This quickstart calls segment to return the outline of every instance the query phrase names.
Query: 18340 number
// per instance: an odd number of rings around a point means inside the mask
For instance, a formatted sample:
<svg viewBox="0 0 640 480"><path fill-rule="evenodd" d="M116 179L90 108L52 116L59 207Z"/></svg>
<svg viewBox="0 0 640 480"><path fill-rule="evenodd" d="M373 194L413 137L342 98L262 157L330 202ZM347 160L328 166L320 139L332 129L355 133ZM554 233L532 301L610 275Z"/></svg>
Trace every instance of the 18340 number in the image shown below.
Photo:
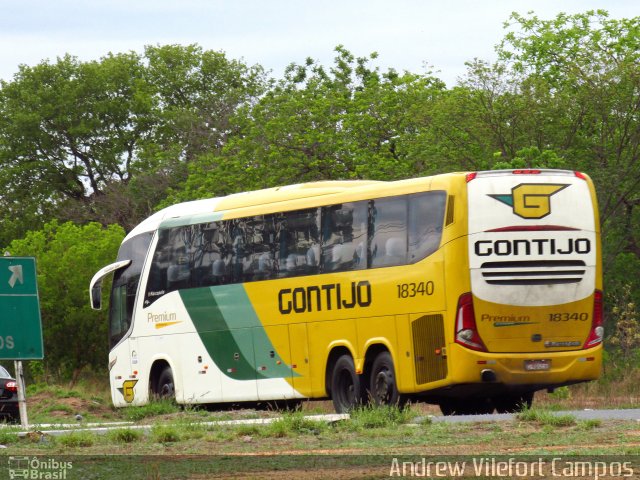
<svg viewBox="0 0 640 480"><path fill-rule="evenodd" d="M433 281L423 281L425 282L411 283L403 283L397 285L397 294L398 298L412 298L418 296L428 296L433 295L435 286Z"/></svg>
<svg viewBox="0 0 640 480"><path fill-rule="evenodd" d="M560 313L553 313L549 314L549 321L554 322L580 321L587 321L589 318L589 314L584 312L580 313L575 312L571 313L567 312Z"/></svg>

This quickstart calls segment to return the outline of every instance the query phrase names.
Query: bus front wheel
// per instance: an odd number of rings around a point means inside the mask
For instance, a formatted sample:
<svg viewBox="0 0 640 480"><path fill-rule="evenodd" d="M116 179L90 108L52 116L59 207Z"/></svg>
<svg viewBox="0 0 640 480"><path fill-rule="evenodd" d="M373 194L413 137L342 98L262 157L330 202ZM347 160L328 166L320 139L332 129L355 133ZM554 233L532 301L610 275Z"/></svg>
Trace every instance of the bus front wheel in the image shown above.
<svg viewBox="0 0 640 480"><path fill-rule="evenodd" d="M156 397L160 399L173 400L175 399L175 395L174 382L172 371L170 367L166 366L159 375L157 383L156 382L155 393Z"/></svg>
<svg viewBox="0 0 640 480"><path fill-rule="evenodd" d="M339 357L336 361L332 370L331 385L331 394L335 410L339 413L344 413L349 411L360 404L360 380L355 371L354 362L350 355L345 354Z"/></svg>

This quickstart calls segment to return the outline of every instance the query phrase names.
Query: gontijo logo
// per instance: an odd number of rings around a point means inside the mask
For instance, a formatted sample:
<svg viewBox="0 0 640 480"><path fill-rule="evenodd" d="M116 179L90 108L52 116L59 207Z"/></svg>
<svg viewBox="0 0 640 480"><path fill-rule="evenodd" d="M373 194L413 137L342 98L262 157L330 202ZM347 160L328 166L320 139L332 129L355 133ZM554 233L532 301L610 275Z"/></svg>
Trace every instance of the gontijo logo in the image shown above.
<svg viewBox="0 0 640 480"><path fill-rule="evenodd" d="M512 194L490 194L490 196L503 203L513 208L513 213L525 219L541 219L551 213L551 204L550 200L551 196L569 186L568 184L520 184L512 189Z"/></svg>

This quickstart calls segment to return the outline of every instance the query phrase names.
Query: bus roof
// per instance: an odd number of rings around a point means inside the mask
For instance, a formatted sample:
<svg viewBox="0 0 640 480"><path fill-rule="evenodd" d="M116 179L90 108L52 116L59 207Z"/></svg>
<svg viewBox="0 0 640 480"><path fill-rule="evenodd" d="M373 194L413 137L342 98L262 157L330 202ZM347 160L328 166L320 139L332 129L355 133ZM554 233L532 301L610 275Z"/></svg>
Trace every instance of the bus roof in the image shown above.
<svg viewBox="0 0 640 480"><path fill-rule="evenodd" d="M225 213L236 211L235 215L244 216L247 212L257 207L266 213L272 210L282 211L299 208L305 208L303 204L321 205L320 197L333 197L347 192L364 196L382 196L395 195L397 191L422 189L437 178L464 177L465 172L457 172L432 176L393 181L358 180L322 181L289 185L232 194L227 196L180 203L163 209L144 220L127 235L126 240L142 233L155 231L162 225L166 227L181 224L188 224L219 220Z"/></svg>
<svg viewBox="0 0 640 480"><path fill-rule="evenodd" d="M156 230L163 221L173 218L211 214L220 211L225 211L265 204L285 202L294 200L328 195L340 193L349 189L377 184L386 184L390 182L366 180L345 180L343 181L321 181L275 187L253 191L235 193L227 196L179 203L160 210L144 220L139 224L126 236L125 240L140 234Z"/></svg>

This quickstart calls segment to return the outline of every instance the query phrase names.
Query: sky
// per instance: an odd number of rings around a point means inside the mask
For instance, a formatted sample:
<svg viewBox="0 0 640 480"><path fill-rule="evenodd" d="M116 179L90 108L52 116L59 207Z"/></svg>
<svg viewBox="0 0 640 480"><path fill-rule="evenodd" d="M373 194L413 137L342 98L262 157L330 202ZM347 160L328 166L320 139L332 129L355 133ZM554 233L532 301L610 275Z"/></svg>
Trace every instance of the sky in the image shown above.
<svg viewBox="0 0 640 480"><path fill-rule="evenodd" d="M465 62L478 58L489 61L495 60L494 48L504 36L503 24L514 11L523 14L533 10L539 18L552 19L560 12L577 13L599 8L607 10L612 18L634 17L640 15L640 5L637 0L326 0L76 0L0 0L0 80L11 81L21 64L31 66L69 54L83 61L97 60L109 53L136 51L142 53L145 45L197 44L206 49L225 52L228 57L263 66L276 78L282 77L285 67L292 62L299 63L310 57L326 65L331 64L336 46L343 45L356 56L366 56L376 51L380 56L374 64L385 70L391 68L419 73L431 70L451 87L465 72Z"/></svg>

